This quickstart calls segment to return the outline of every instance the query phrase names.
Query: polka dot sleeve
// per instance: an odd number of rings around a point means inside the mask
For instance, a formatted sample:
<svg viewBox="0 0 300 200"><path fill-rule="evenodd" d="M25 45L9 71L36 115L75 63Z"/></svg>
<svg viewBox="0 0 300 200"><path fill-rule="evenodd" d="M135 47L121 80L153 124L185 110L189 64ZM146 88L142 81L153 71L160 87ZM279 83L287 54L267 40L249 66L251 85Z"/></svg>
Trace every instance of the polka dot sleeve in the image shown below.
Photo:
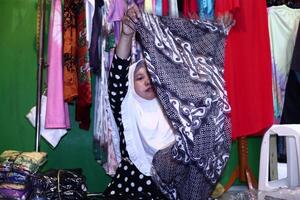
<svg viewBox="0 0 300 200"><path fill-rule="evenodd" d="M128 76L129 66L131 59L131 57L130 57L126 59L122 59L117 56L116 57L116 53L113 58L112 65L109 74L108 81L108 85L109 99L113 114L116 121L118 127L120 128L122 123L121 122L121 104L127 92L128 88Z"/></svg>

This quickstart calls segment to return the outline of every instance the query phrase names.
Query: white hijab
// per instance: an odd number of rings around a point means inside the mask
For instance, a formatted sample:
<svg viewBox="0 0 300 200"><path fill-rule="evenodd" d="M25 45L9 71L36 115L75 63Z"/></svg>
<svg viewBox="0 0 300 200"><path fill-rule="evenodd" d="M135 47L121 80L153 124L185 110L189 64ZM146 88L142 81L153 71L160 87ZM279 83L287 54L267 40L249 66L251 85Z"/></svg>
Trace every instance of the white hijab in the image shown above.
<svg viewBox="0 0 300 200"><path fill-rule="evenodd" d="M153 156L157 151L166 147L175 141L175 137L167 119L162 111L162 108L157 98L151 100L147 100L139 96L134 89L134 75L135 69L140 60L129 67L128 80L128 91L122 103L121 108L122 120L124 128L124 134L128 153L131 160L142 173L149 176L152 163Z"/></svg>

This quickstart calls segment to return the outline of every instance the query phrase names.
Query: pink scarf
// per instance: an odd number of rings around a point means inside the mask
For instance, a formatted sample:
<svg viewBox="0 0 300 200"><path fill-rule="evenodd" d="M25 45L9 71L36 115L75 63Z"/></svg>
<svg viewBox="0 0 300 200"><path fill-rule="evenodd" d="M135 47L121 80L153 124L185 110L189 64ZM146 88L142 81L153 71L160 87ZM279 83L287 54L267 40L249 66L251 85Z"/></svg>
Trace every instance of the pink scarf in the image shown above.
<svg viewBox="0 0 300 200"><path fill-rule="evenodd" d="M61 0L53 0L52 3L51 8L50 25L49 29L48 48L48 60L49 68L48 66L47 87L48 85L47 94L48 97L47 100L46 117L45 128L69 128L70 126L69 116L67 104L64 103L63 90L63 83L62 50L62 17Z"/></svg>

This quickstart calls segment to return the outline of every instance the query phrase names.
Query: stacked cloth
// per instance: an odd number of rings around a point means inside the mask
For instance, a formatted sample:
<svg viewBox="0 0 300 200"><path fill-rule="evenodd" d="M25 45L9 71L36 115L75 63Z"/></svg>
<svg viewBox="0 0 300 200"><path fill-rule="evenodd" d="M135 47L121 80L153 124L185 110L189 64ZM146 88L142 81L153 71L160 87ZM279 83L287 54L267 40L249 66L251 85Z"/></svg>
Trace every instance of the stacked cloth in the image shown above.
<svg viewBox="0 0 300 200"><path fill-rule="evenodd" d="M162 191L169 199L178 200L205 200L209 198L228 160L231 140L231 126L229 118L230 109L225 88L224 73L224 48L226 36L230 27L225 27L206 21L187 20L178 18L160 17L144 13L137 27L148 70L166 115L173 126L176 136L176 142L168 147L157 152L153 158L152 176Z"/></svg>
<svg viewBox="0 0 300 200"><path fill-rule="evenodd" d="M51 169L43 173L36 176L33 180L33 185L32 200L38 199L49 200L79 200L86 199L87 195L86 178L82 174L82 169L62 170Z"/></svg>
<svg viewBox="0 0 300 200"><path fill-rule="evenodd" d="M0 199L10 199L21 200L26 199L29 195L32 189L31 182L31 178L38 170L41 165L45 162L46 158L46 153L42 152L23 152L11 150L8 150L3 152L0 156Z"/></svg>

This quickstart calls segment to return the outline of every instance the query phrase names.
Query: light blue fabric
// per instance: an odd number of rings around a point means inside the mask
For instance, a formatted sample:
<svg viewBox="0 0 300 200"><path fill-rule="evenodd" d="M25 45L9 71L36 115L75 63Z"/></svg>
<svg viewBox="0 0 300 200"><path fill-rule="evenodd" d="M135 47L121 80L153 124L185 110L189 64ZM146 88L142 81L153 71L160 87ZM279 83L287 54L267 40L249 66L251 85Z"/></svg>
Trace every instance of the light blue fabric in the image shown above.
<svg viewBox="0 0 300 200"><path fill-rule="evenodd" d="M162 16L162 0L156 0L156 4L155 8L156 10L155 11L156 15L161 16Z"/></svg>
<svg viewBox="0 0 300 200"><path fill-rule="evenodd" d="M202 20L212 20L214 17L214 0L198 0L199 14L199 15Z"/></svg>

